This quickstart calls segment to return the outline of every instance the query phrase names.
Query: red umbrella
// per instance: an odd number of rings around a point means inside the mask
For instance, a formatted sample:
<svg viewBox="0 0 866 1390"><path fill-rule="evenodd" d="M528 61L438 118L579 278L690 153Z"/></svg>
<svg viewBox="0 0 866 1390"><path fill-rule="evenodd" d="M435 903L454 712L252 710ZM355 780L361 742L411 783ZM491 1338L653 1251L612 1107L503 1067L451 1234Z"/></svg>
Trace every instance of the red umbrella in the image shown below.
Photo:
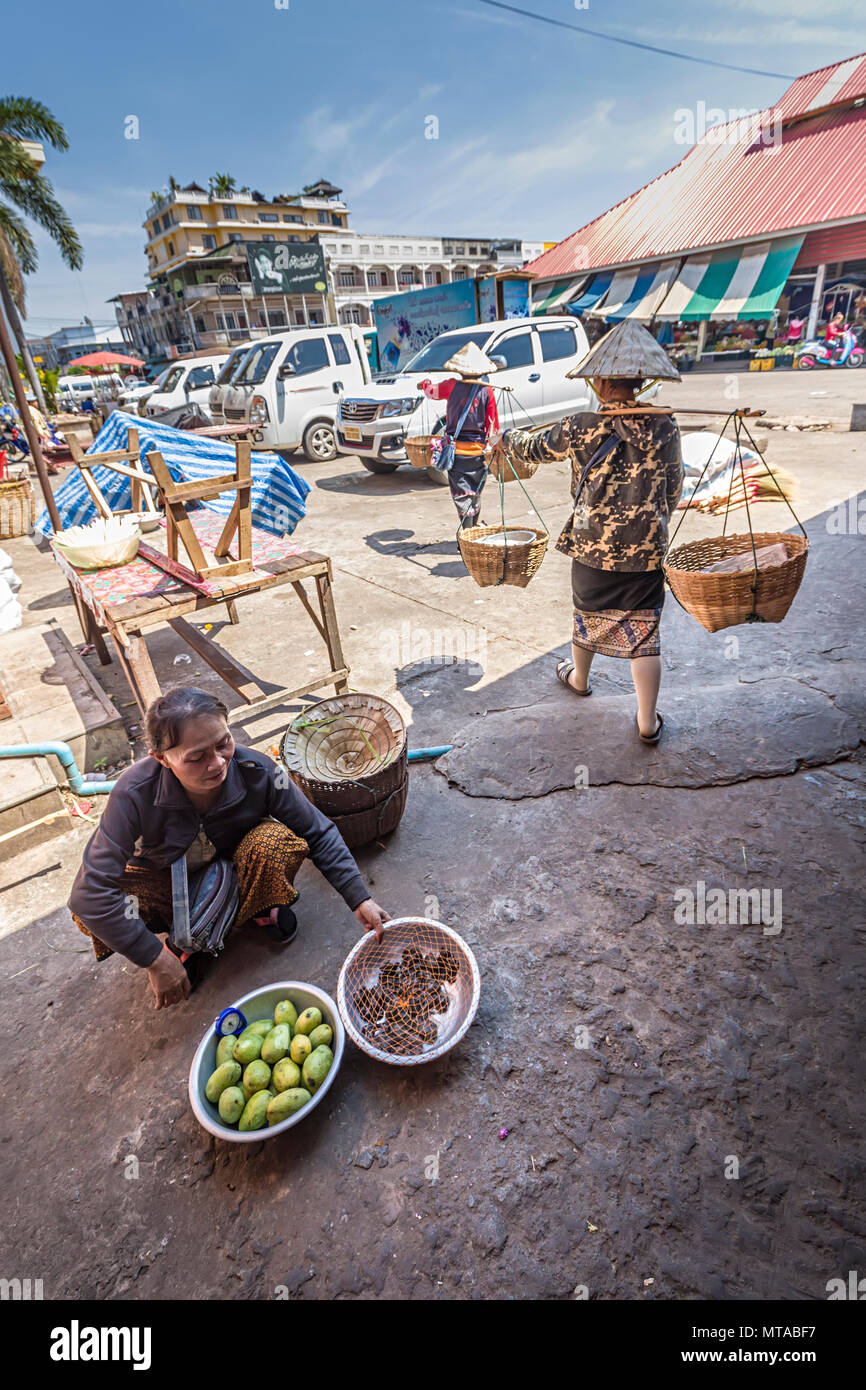
<svg viewBox="0 0 866 1390"><path fill-rule="evenodd" d="M128 356L105 351L101 351L74 359L67 364L69 366L91 368L108 368L118 365L122 365L139 368L145 365L144 361Z"/></svg>

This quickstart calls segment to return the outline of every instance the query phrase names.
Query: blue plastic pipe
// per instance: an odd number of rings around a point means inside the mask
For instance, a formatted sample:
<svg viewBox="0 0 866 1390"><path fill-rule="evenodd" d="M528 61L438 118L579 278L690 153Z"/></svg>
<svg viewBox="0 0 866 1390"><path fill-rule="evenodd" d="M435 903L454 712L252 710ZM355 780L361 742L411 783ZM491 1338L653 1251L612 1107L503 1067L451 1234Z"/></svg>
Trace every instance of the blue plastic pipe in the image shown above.
<svg viewBox="0 0 866 1390"><path fill-rule="evenodd" d="M9 746L0 746L0 758L45 756L52 755L58 758L66 773L70 789L77 795L94 794L107 794L116 786L116 781L100 780L86 780L79 770L72 752L67 743L57 741Z"/></svg>
<svg viewBox="0 0 866 1390"><path fill-rule="evenodd" d="M413 750L408 753L408 761L418 761L435 759L451 751L453 745L443 745L443 746L424 748Z"/></svg>

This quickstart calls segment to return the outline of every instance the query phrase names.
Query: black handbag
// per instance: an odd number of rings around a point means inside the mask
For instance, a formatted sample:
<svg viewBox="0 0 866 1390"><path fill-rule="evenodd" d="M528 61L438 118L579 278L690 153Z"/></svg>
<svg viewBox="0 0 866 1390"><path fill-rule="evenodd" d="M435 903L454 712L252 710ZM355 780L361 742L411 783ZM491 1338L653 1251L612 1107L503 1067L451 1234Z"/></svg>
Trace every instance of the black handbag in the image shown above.
<svg viewBox="0 0 866 1390"><path fill-rule="evenodd" d="M205 951L215 955L222 950L226 937L237 916L239 904L239 890L235 867L231 860L217 857L208 864L188 874L185 854L171 866L172 888L172 927L170 939L181 952Z"/></svg>

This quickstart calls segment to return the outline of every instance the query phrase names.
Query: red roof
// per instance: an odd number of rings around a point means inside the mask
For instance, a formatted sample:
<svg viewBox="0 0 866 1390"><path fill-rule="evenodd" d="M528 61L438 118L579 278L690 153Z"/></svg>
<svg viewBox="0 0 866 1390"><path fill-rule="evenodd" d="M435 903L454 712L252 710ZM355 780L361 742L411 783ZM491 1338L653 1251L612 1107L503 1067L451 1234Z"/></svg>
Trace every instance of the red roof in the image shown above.
<svg viewBox="0 0 866 1390"><path fill-rule="evenodd" d="M776 144L750 139L735 141L736 122L707 133L677 165L606 212L530 264L529 269L545 280L589 270L648 261L699 249L758 239L840 220L866 216L866 105L852 105L866 88L866 55L796 79L776 108L767 112L766 139L776 132ZM833 110L803 117L810 104L824 96L833 100ZM781 114L783 124L780 131L770 123Z"/></svg>

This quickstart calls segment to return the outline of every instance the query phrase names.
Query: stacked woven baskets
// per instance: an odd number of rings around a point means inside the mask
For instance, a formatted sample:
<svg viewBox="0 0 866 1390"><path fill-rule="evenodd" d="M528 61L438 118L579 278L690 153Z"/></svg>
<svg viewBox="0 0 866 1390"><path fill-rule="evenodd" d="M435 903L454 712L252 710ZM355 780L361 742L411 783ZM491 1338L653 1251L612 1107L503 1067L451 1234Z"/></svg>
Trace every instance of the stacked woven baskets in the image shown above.
<svg viewBox="0 0 866 1390"><path fill-rule="evenodd" d="M755 533L713 537L691 542L670 551L663 565L670 588L681 605L709 632L750 621L780 622L785 617L802 580L810 544L805 536L786 533ZM732 573L707 572L706 567L729 556L752 552L753 542L756 549L776 544L782 544L788 556L783 563L765 567L753 565Z"/></svg>
<svg viewBox="0 0 866 1390"><path fill-rule="evenodd" d="M390 703L374 695L352 693L321 701L309 707L287 730L281 748L282 758L295 783L321 812L333 820L350 849L366 844L395 829L404 813L408 790L408 750L405 726L399 713Z"/></svg>
<svg viewBox="0 0 866 1390"><path fill-rule="evenodd" d="M36 518L36 502L30 482L26 479L0 482L0 540L9 539L28 534Z"/></svg>

